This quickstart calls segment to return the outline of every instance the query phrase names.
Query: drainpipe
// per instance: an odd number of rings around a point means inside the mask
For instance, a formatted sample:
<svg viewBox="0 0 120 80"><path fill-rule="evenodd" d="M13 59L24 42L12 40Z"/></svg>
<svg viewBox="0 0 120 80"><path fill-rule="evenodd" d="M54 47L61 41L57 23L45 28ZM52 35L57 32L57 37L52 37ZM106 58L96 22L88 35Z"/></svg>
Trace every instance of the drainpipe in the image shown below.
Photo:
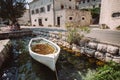
<svg viewBox="0 0 120 80"><path fill-rule="evenodd" d="M54 27L55 25L56 20L55 9L55 0L53 0L53 17Z"/></svg>

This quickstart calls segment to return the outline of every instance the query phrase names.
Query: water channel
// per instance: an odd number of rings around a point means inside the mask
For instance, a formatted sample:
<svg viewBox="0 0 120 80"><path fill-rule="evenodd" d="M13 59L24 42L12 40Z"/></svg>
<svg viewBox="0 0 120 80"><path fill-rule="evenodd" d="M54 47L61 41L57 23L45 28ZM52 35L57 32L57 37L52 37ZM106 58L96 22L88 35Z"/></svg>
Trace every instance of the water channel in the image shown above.
<svg viewBox="0 0 120 80"><path fill-rule="evenodd" d="M0 71L0 80L56 80L56 77L55 72L53 72L47 67L43 65L31 58L28 51L28 46L29 40L33 37L22 37L24 38L16 39L12 39L12 45L11 54L7 61L3 65ZM84 55L77 56L72 53L68 52L64 50L61 50L59 58L56 65L58 78L60 80L83 80L82 77L84 75L87 73L88 69L93 70L94 70L98 67L97 65L97 61L99 61L93 58L90 58Z"/></svg>

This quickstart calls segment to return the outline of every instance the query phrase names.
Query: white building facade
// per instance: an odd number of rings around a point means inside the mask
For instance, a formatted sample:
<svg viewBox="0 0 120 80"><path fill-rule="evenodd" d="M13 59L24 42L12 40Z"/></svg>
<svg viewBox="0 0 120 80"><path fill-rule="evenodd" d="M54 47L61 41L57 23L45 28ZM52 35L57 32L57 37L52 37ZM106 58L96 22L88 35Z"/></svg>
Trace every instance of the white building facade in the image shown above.
<svg viewBox="0 0 120 80"><path fill-rule="evenodd" d="M73 20L75 16L75 14L81 14L83 13L78 10L76 10L76 0L34 0L34 1L30 3L30 8L31 22L33 26L57 26L64 27L67 22L72 21L73 21ZM78 18L78 21L82 20L81 17L87 18L85 17L89 14L90 17L91 17L90 13L86 12L83 12L84 14L83 16L77 16L81 19L79 20ZM88 23L85 24L90 24L90 18L89 17L88 21L89 19ZM88 20L86 19L83 19L85 20L83 21Z"/></svg>
<svg viewBox="0 0 120 80"><path fill-rule="evenodd" d="M78 3L79 1L78 6L79 4L79 9L89 9L90 7L90 9L94 8L98 8L101 7L101 0L79 0Z"/></svg>
<svg viewBox="0 0 120 80"><path fill-rule="evenodd" d="M99 22L100 25L105 24L106 25L111 29L116 29L116 27L120 26L120 0L102 0L101 7L100 20L100 24Z"/></svg>
<svg viewBox="0 0 120 80"><path fill-rule="evenodd" d="M33 26L44 26L53 25L54 23L54 22L53 19L54 21L53 17L54 19L53 13L54 15L53 10L53 0L34 0L34 1L30 3L30 8L31 22Z"/></svg>

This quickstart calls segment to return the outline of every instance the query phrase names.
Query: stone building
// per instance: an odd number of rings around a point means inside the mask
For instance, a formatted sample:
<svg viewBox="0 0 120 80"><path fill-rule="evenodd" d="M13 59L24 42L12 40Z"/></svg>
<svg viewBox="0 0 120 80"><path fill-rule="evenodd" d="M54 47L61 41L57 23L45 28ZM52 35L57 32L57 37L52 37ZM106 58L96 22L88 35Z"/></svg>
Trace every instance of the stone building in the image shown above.
<svg viewBox="0 0 120 80"><path fill-rule="evenodd" d="M20 25L30 25L30 16L29 9L26 9L22 17L17 19L19 20L18 21Z"/></svg>
<svg viewBox="0 0 120 80"><path fill-rule="evenodd" d="M33 26L56 26L65 27L65 24L68 22L76 22L76 21L81 23L82 22L85 24L83 25L88 25L90 24L91 16L90 12L86 11L81 11L76 9L76 0L35 0L29 4L30 8L31 22Z"/></svg>
<svg viewBox="0 0 120 80"><path fill-rule="evenodd" d="M78 3L77 4L79 7L79 9L88 9L91 8L89 9L96 8L102 7L101 6L101 0L77 0Z"/></svg>
<svg viewBox="0 0 120 80"><path fill-rule="evenodd" d="M119 26L120 26L120 0L102 0L101 7L100 19L100 23L98 24L102 25L102 28L104 24L105 25L109 27L110 29L114 29ZM109 6L108 4L109 2Z"/></svg>

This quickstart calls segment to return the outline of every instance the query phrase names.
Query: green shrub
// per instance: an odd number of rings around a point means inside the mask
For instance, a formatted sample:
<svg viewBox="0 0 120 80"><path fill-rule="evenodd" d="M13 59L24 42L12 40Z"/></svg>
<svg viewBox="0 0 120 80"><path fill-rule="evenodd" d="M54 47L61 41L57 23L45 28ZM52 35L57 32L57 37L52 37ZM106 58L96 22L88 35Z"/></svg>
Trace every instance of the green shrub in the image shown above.
<svg viewBox="0 0 120 80"><path fill-rule="evenodd" d="M87 76L82 76L83 78L83 80L93 80L94 76L96 73L96 71L94 69L93 71L89 69L88 70L88 71L86 75Z"/></svg>
<svg viewBox="0 0 120 80"><path fill-rule="evenodd" d="M120 80L120 64L114 63L115 62L111 62L107 64L102 67L98 68L97 71L92 73L88 72L88 73L84 79L85 80ZM89 75L91 76L88 76Z"/></svg>
<svg viewBox="0 0 120 80"><path fill-rule="evenodd" d="M80 35L77 30L76 28L69 28L68 31L67 40L70 44L75 43L75 44L79 44L79 42L83 36L84 35Z"/></svg>
<svg viewBox="0 0 120 80"><path fill-rule="evenodd" d="M71 45L72 43L79 44L79 41L84 37L84 33L86 33L90 32L90 29L87 27L80 27L79 25L71 23L67 23L66 26L68 32L67 39L67 40Z"/></svg>

